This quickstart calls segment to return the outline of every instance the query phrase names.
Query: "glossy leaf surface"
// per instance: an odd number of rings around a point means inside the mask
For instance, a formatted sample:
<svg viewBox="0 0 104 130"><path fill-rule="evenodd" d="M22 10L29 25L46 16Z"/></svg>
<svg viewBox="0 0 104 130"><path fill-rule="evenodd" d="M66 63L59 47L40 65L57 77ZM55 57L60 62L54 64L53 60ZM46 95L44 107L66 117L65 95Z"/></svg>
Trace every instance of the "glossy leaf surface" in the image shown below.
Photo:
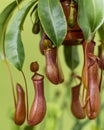
<svg viewBox="0 0 104 130"><path fill-rule="evenodd" d="M22 9L18 11L11 23L11 24L7 30L5 42L5 50L6 56L11 63L19 70L23 69L22 68L25 56L24 52L24 48L22 43L21 34L21 29L23 25L25 19L28 13L32 6L33 4L34 6L35 1L31 1L27 3Z"/></svg>
<svg viewBox="0 0 104 130"><path fill-rule="evenodd" d="M87 42L91 41L91 40L93 37L95 33L103 23L104 21L104 0L78 0L78 21L79 25L82 30L83 31L85 40L89 41Z"/></svg>
<svg viewBox="0 0 104 130"><path fill-rule="evenodd" d="M4 49L3 51L4 47L3 49L5 36L5 31L9 21L13 13L13 12L17 5L16 1L15 1L11 3L7 6L5 8L0 15L0 58L3 59L4 57L4 51L3 53ZM18 0L18 2L21 2L23 0Z"/></svg>
<svg viewBox="0 0 104 130"><path fill-rule="evenodd" d="M44 3L43 0L39 0L38 8L38 12L40 20L44 30L47 35L52 41L54 44L54 45L58 46L61 45L66 35L67 28L66 21L63 10L59 1L60 0L44 0Z"/></svg>

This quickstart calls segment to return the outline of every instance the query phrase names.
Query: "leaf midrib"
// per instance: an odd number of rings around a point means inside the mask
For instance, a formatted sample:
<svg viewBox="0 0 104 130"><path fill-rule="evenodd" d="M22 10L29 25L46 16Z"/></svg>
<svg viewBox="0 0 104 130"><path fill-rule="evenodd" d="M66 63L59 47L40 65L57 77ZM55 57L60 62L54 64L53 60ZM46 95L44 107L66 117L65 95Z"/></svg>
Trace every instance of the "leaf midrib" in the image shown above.
<svg viewBox="0 0 104 130"><path fill-rule="evenodd" d="M50 15L53 27L54 27L55 37L57 42L58 42L57 39L57 34L55 29L54 20L51 18L53 18L52 15L53 17L51 10L50 2L49 1L51 0L48 0L49 8L50 6L49 11ZM56 44L56 43L55 42L55 44Z"/></svg>

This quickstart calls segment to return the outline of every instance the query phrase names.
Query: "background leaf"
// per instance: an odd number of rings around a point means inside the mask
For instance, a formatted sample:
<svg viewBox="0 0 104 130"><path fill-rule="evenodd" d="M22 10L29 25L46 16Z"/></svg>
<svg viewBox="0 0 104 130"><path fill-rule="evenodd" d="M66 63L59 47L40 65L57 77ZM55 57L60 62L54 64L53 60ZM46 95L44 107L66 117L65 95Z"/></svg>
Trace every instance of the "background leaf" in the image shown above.
<svg viewBox="0 0 104 130"><path fill-rule="evenodd" d="M6 28L11 17L13 13L13 12L17 5L16 1L15 0L14 2L10 3L2 12L0 15L0 58L3 59L4 57L4 51L3 53L4 49L3 51L4 47L3 49L4 43L4 41ZM22 1L23 0L18 0L18 3Z"/></svg>
<svg viewBox="0 0 104 130"><path fill-rule="evenodd" d="M100 40L104 41L104 22L103 25L99 28L98 32L100 39Z"/></svg>
<svg viewBox="0 0 104 130"><path fill-rule="evenodd" d="M54 44L54 45L58 46L61 45L66 35L67 28L66 21L63 10L59 1L60 0L44 0L44 3L43 0L39 0L38 7L38 12L41 23L43 28L45 32L52 41Z"/></svg>
<svg viewBox="0 0 104 130"><path fill-rule="evenodd" d="M72 71L78 66L79 62L79 57L78 53L77 46L64 46L64 53L65 61L67 65Z"/></svg>
<svg viewBox="0 0 104 130"><path fill-rule="evenodd" d="M36 1L33 0L29 2L20 10L19 10L13 19L11 23L11 24L7 30L6 36L5 39L5 51L7 59L19 70L21 70L23 65L24 59L25 57L24 50L21 37L21 29L24 21L28 13L31 8L35 3Z"/></svg>
<svg viewBox="0 0 104 130"><path fill-rule="evenodd" d="M93 37L95 33L103 23L104 21L104 0L78 0L78 21L79 25L82 30L83 31L85 40L87 40L89 42Z"/></svg>

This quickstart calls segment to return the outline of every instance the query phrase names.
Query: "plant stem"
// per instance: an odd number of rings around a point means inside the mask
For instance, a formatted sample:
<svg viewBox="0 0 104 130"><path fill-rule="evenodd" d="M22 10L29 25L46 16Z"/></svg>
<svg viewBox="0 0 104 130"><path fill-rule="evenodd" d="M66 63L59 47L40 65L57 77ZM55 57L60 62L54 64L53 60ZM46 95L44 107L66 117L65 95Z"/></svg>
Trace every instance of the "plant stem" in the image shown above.
<svg viewBox="0 0 104 130"><path fill-rule="evenodd" d="M3 61L4 61L6 65L8 70L11 83L13 96L14 101L14 105L16 109L16 101L15 91L14 87L15 89L14 85L13 78L9 64L6 58L5 49L5 43L4 45L5 41L5 37L6 29L6 25L4 29L3 28L2 41L2 49Z"/></svg>
<svg viewBox="0 0 104 130"><path fill-rule="evenodd" d="M15 0L17 4L18 9L19 11L19 4L18 0Z"/></svg>
<svg viewBox="0 0 104 130"><path fill-rule="evenodd" d="M28 105L29 107L28 102L28 90L26 78L24 72L21 70L22 75L24 79L25 84L26 96L26 104L27 114L26 117L28 121L28 119L29 108Z"/></svg>
<svg viewBox="0 0 104 130"><path fill-rule="evenodd" d="M13 78L10 67L5 57L4 61L6 65L8 70L11 83L13 96L14 100L14 105L16 109L16 99L14 87Z"/></svg>

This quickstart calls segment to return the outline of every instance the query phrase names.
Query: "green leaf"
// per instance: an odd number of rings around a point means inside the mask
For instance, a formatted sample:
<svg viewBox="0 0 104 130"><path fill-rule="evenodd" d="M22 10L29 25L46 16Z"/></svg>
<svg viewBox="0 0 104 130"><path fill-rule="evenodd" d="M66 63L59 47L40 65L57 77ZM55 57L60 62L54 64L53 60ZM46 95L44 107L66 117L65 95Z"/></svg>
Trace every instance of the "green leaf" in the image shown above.
<svg viewBox="0 0 104 130"><path fill-rule="evenodd" d="M78 0L78 21L79 25L82 30L83 31L85 40L89 42L93 37L95 33L103 23L104 21L104 0Z"/></svg>
<svg viewBox="0 0 104 130"><path fill-rule="evenodd" d="M67 30L67 26L66 21L63 10L59 1L60 0L44 0L44 3L43 0L39 0L38 7L38 12L41 23L43 28L45 32L51 40L55 46L57 46L61 45L66 35Z"/></svg>
<svg viewBox="0 0 104 130"><path fill-rule="evenodd" d="M6 28L11 17L15 8L17 7L17 5L16 1L15 1L11 3L1 12L0 17L0 58L3 59L4 59L4 44L5 34ZM18 2L21 2L23 0L18 0Z"/></svg>
<svg viewBox="0 0 104 130"><path fill-rule="evenodd" d="M79 57L78 53L77 46L64 46L64 53L65 61L67 65L72 71L78 66L79 62Z"/></svg>
<svg viewBox="0 0 104 130"><path fill-rule="evenodd" d="M28 13L31 8L35 3L37 1L31 0L33 1L28 2L24 7L17 12L10 25L8 29L7 27L7 31L5 39L5 53L8 60L19 70L21 70L23 65L25 56L24 51L24 50L21 37L21 29L25 19Z"/></svg>

